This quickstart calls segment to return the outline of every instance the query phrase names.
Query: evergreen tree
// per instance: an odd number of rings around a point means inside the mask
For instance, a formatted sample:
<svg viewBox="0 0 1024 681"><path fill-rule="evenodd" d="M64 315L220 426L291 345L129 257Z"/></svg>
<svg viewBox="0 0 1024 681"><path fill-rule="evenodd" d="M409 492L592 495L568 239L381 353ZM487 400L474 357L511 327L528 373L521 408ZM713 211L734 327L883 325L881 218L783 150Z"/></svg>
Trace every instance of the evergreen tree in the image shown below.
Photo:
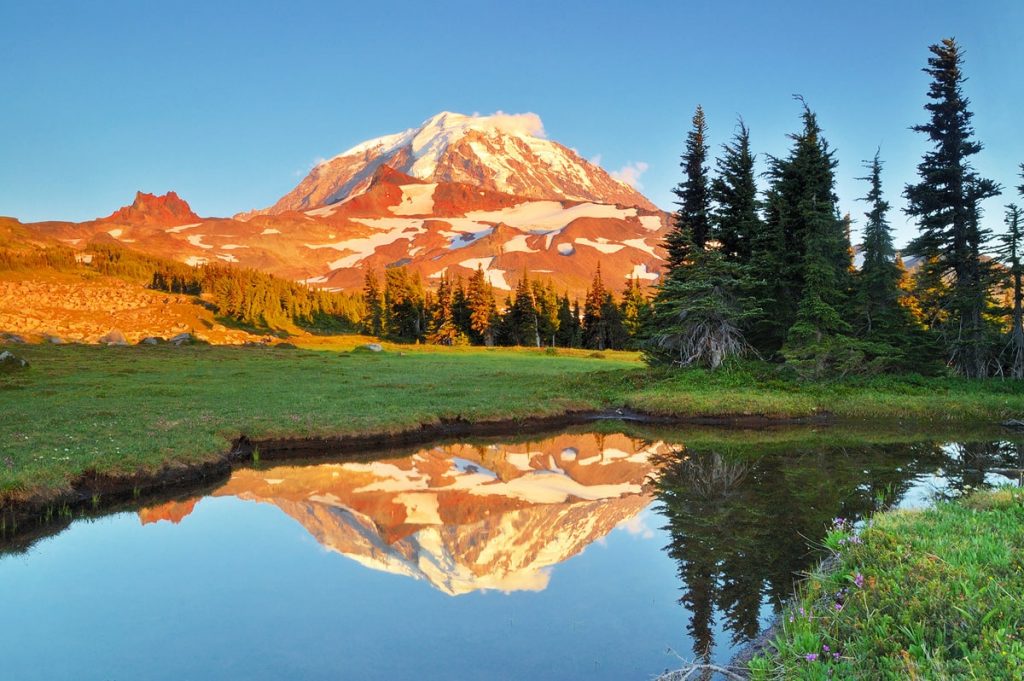
<svg viewBox="0 0 1024 681"><path fill-rule="evenodd" d="M514 300L507 314L509 321L508 327L512 337L512 344L520 346L540 346L539 324L537 304L533 287L528 277L528 273L525 269L516 287Z"/></svg>
<svg viewBox="0 0 1024 681"><path fill-rule="evenodd" d="M726 259L745 264L750 262L755 242L762 229L754 170L755 156L751 153L749 131L741 118L738 123L738 130L731 143L722 144L722 156L716 161L717 177L712 181L710 193L715 205L712 215L714 234Z"/></svg>
<svg viewBox="0 0 1024 681"><path fill-rule="evenodd" d="M706 123L703 109L698 105L692 120L693 129L687 134L686 147L680 164L684 171L684 178L673 191L677 198L676 204L679 208L676 213L673 228L666 237L667 267L671 271L684 265L693 246L703 248L710 231L710 211L707 160Z"/></svg>
<svg viewBox="0 0 1024 681"><path fill-rule="evenodd" d="M375 270L371 268L367 270L364 276L364 283L363 294L367 315L363 322L364 332L377 337L382 337L384 333L384 299Z"/></svg>
<svg viewBox="0 0 1024 681"><path fill-rule="evenodd" d="M764 237L756 242L752 268L755 280L762 282L756 292L758 303L764 312L757 326L755 337L761 350L774 353L786 340L790 329L802 313L803 330L811 332L810 336L802 335L800 342L819 337L829 327L836 327L828 320L843 307L849 286L849 245L845 226L838 215L834 173L837 164L833 152L823 137L816 116L802 99L798 98L803 105L801 132L790 136L795 144L786 159L770 157L769 176L772 182L766 201L766 227ZM806 275L813 272L815 289L805 293Z"/></svg>
<svg viewBox="0 0 1024 681"><path fill-rule="evenodd" d="M468 341L462 334L456 323L454 303L455 299L453 281L446 275L442 275L439 284L434 301L431 313L429 342L441 345L452 345L463 344Z"/></svg>
<svg viewBox="0 0 1024 681"><path fill-rule="evenodd" d="M560 326L558 298L552 285L535 279L532 283L534 295L537 307L538 335L542 343L548 344L552 347L556 345L556 336Z"/></svg>
<svg viewBox="0 0 1024 681"><path fill-rule="evenodd" d="M611 292L606 292L601 308L601 317L605 335L605 345L607 349L621 350L628 346L630 339L630 335L625 325L622 311Z"/></svg>
<svg viewBox="0 0 1024 681"><path fill-rule="evenodd" d="M924 258L921 267L926 268L932 281L951 278L951 287L940 303L949 314L948 352L954 367L960 374L974 378L987 376L988 342L983 315L988 305L988 294L991 272L981 257L988 235L980 226L980 201L1000 194L1000 188L993 181L980 177L971 165L970 157L980 152L983 145L973 139L972 112L968 110L969 101L963 94L962 51L954 39L945 39L939 44L930 46L931 56L924 71L932 77L925 108L930 114L929 122L912 128L926 135L933 146L918 165L919 183L906 186L904 195L908 202L907 213L918 220L919 234L910 245L909 251Z"/></svg>
<svg viewBox="0 0 1024 681"><path fill-rule="evenodd" d="M459 332L468 343L472 335L471 314L469 300L462 276L457 274L452 278L453 298L452 303L454 322Z"/></svg>
<svg viewBox="0 0 1024 681"><path fill-rule="evenodd" d="M518 344L513 331L513 302L511 296L506 296L503 308L503 312L496 316L496 323L494 327L495 341L498 345L509 346Z"/></svg>
<svg viewBox="0 0 1024 681"><path fill-rule="evenodd" d="M857 294L859 323L867 337L896 330L904 319L904 313L899 304L901 272L896 262L896 254L887 215L890 205L883 198L881 179L882 162L877 151L872 161L866 164L870 174L862 179L869 183L868 193L862 200L869 204L861 248L863 263L858 278Z"/></svg>
<svg viewBox="0 0 1024 681"><path fill-rule="evenodd" d="M707 149L703 112L698 108L683 160L684 178L675 192L680 199L675 226L667 241L669 251L668 266L658 287L646 331L645 358L649 363L666 363L682 366L693 364L716 368L730 356L744 354L748 349L741 327L750 317L750 301L740 293L744 267L740 265L738 251L727 256L721 248L723 236L731 249L746 248L747 230L752 228L747 210L742 204L751 187L739 186L752 178L743 176L753 169L741 167L749 160L752 165L745 126L734 146L736 152L724 162L731 175L719 178L718 195L736 204L721 205L712 226L709 203L711 192L705 165Z"/></svg>
<svg viewBox="0 0 1024 681"><path fill-rule="evenodd" d="M598 263L592 283L586 294L582 320L582 343L584 347L600 350L607 350L608 336L607 322L603 316L605 301L608 295L602 280L600 263Z"/></svg>
<svg viewBox="0 0 1024 681"><path fill-rule="evenodd" d="M426 331L426 319L427 297L418 274L413 274L404 267L396 267L385 270L386 335L392 338L409 342L418 342L424 340Z"/></svg>
<svg viewBox="0 0 1024 681"><path fill-rule="evenodd" d="M795 323L790 329L787 344L788 348L812 346L821 343L829 337L848 332L850 328L842 316L843 291L840 276L842 270L836 268L830 257L834 254L832 247L832 237L837 221L834 213L827 207L817 207L812 204L805 211L809 218L805 225L808 233L805 248L803 273L804 285Z"/></svg>
<svg viewBox="0 0 1024 681"><path fill-rule="evenodd" d="M1022 313L1022 302L1024 302L1024 290L1022 290L1022 278L1024 271L1022 264L1022 246L1022 233L1024 213L1017 204L1008 204L1006 218L1007 233L1002 236L1002 246L999 251L1003 263L1006 267L1012 293L1011 323L1008 343L1003 352L1007 371L1012 378L1019 379L1024 378L1024 313ZM1024 184L1019 190L1024 196Z"/></svg>
<svg viewBox="0 0 1024 681"><path fill-rule="evenodd" d="M467 294L467 301L469 312L470 337L475 343L493 346L496 340L496 330L498 317L492 285L487 281L483 268L479 266L470 278Z"/></svg>
<svg viewBox="0 0 1024 681"><path fill-rule="evenodd" d="M651 304L641 287L639 280L635 277L630 277L627 281L627 286L621 302L621 310L622 323L629 339L627 345L631 346L637 343L644 327L650 323Z"/></svg>
<svg viewBox="0 0 1024 681"><path fill-rule="evenodd" d="M561 347L567 347L571 348L580 346L580 339L581 333L580 328L579 307L577 302L575 309L572 308L567 293L559 299L558 316L559 325L556 334L556 344Z"/></svg>
<svg viewBox="0 0 1024 681"><path fill-rule="evenodd" d="M669 275L662 283L655 298L644 350L645 360L651 364L668 364L676 366L698 365L713 369L718 368L728 357L745 355L750 349L742 333L742 325L759 312L751 300L740 293L740 265L727 261L722 253L715 249L706 248L694 251L686 277Z"/></svg>

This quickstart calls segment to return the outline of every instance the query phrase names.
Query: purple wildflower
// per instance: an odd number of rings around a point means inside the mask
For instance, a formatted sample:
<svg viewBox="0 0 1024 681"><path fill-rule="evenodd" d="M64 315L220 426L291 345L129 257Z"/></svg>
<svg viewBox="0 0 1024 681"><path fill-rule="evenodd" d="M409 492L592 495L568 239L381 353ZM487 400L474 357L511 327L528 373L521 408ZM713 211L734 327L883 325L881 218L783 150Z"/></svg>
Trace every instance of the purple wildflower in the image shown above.
<svg viewBox="0 0 1024 681"><path fill-rule="evenodd" d="M862 574L858 572L855 576L853 581L857 588L862 588L864 583L864 578Z"/></svg>
<svg viewBox="0 0 1024 681"><path fill-rule="evenodd" d="M805 655L805 660L809 662L813 662L817 660L818 658L818 654L816 653L809 653Z"/></svg>

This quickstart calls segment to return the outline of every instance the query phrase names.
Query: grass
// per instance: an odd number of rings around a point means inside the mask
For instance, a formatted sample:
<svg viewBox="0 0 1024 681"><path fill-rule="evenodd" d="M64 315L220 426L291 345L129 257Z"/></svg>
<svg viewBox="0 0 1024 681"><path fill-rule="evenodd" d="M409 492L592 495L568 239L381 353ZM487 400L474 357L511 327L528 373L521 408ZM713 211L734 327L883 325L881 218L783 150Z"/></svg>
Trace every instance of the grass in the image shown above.
<svg viewBox="0 0 1024 681"><path fill-rule="evenodd" d="M824 542L834 555L830 568L817 570L800 588L798 598L782 617L780 633L766 653L751 662L752 678L761 681L778 678L803 680L854 679L1024 679L1024 490L1007 488L978 493L960 502L946 503L922 512L888 512L877 515L865 530L855 535L847 523L837 523Z"/></svg>
<svg viewBox="0 0 1024 681"><path fill-rule="evenodd" d="M801 417L829 411L843 417L912 419L935 424L991 423L1005 417L1024 415L1024 391L1018 382L972 382L949 379L884 379L805 385L779 378L774 370L753 365L717 372L663 372L646 370L635 353L526 349L444 348L385 345L385 353L351 352L368 338L306 336L299 350L205 346L180 347L8 346L33 364L28 370L0 376L0 501L59 492L84 473L120 474L207 461L220 456L241 433L253 438L325 436L397 432L446 419L506 420L620 406L671 416L763 415L777 417Z"/></svg>
<svg viewBox="0 0 1024 681"><path fill-rule="evenodd" d="M565 381L580 373L634 366L632 361L551 356L538 352L504 351L466 353L420 352L355 353L206 346L98 347L72 346L18 346L14 349L32 363L28 370L0 376L0 495L22 496L65 487L84 472L121 473L208 460L227 450L230 441L242 433L254 438L394 432L449 418L492 420L556 414L599 406L597 399L562 389Z"/></svg>
<svg viewBox="0 0 1024 681"><path fill-rule="evenodd" d="M623 394L626 406L651 414L676 415L748 414L781 417L811 416L825 412L846 419L894 419L965 422L979 421L994 422L1024 413L1024 386L1018 381L1001 380L975 381L953 378L927 378L913 375L868 377L806 383L786 378L774 367L768 365L746 364L712 373L700 370L676 372L645 372L637 382L635 390Z"/></svg>

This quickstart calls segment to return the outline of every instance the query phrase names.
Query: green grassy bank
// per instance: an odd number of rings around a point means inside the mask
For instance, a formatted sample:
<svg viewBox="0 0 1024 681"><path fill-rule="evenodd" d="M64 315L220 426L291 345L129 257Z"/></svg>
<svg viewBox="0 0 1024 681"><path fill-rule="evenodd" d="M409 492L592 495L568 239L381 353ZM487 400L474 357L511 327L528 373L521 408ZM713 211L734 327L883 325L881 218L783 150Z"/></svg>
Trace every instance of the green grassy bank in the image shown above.
<svg viewBox="0 0 1024 681"><path fill-rule="evenodd" d="M780 620L780 633L765 653L750 663L753 680L775 679L1024 679L1024 490L1006 489L976 494L958 503L945 503L924 512L891 512L879 514L859 536L840 525L832 530L825 543L836 555L827 569L815 572L800 589L798 599Z"/></svg>
<svg viewBox="0 0 1024 681"><path fill-rule="evenodd" d="M126 473L211 460L225 452L231 440L244 433L251 438L324 436L395 432L458 417L473 421L514 419L624 406L655 414L677 417L743 415L802 417L829 412L841 417L903 419L948 424L992 423L1006 417L1024 415L1024 389L1016 382L889 378L807 385L781 378L771 368L755 366L709 374L701 371L668 373L648 371L634 354L516 349L386 347L385 353L351 351L356 339L312 339L313 347L298 350L200 346L184 347L6 346L32 363L30 369L0 374L0 500L57 492L85 472Z"/></svg>

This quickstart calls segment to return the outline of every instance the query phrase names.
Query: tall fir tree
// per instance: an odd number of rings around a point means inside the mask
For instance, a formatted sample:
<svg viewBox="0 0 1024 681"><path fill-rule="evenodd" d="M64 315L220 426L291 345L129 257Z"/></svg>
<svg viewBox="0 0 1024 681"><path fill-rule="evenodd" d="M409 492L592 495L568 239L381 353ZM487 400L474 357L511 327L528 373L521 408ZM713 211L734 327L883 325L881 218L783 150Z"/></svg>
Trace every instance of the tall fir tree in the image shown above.
<svg viewBox="0 0 1024 681"><path fill-rule="evenodd" d="M584 347L600 350L608 349L608 320L604 318L605 306L605 300L609 296L602 280L600 263L598 263L592 283L586 294L583 310L582 321L582 342Z"/></svg>
<svg viewBox="0 0 1024 681"><path fill-rule="evenodd" d="M506 315L509 319L508 330L512 335L512 345L540 347L540 341L538 309L533 287L529 278L528 273L525 269L517 285L513 302Z"/></svg>
<svg viewBox="0 0 1024 681"><path fill-rule="evenodd" d="M416 342L424 340L427 329L427 297L419 275L410 271L403 266L386 269L385 278L386 335L397 340Z"/></svg>
<svg viewBox="0 0 1024 681"><path fill-rule="evenodd" d="M481 265L470 278L466 295L469 312L469 321L470 337L475 343L491 346L495 345L498 320L497 308L492 286L487 280Z"/></svg>
<svg viewBox="0 0 1024 681"><path fill-rule="evenodd" d="M883 196L881 176L882 164L879 151L866 165L870 173L861 179L868 182L869 188L866 196L860 199L868 203L861 250L863 261L857 280L857 304L860 330L867 337L898 331L905 319L905 314L899 303L901 293L899 286L902 274L896 260L896 253L887 216L890 206Z"/></svg>
<svg viewBox="0 0 1024 681"><path fill-rule="evenodd" d="M469 304L469 300L463 278L461 274L457 274L452 278L453 296L453 303L452 301L454 323L466 342L471 342L472 329L471 322L471 313Z"/></svg>
<svg viewBox="0 0 1024 681"><path fill-rule="evenodd" d="M537 308L538 334L541 344L556 345L556 338L560 324L558 297L552 285L539 280L533 280L532 285Z"/></svg>
<svg viewBox="0 0 1024 681"><path fill-rule="evenodd" d="M1024 228L1024 213L1018 205L1012 203L1006 206L1006 233L1001 237L1002 244L998 252L1005 267L1012 293L1012 304L1010 312L1010 328L1008 341L1001 354L1002 364L1006 373L1015 379L1024 379L1024 308L1024 290L1021 285L1024 272L1022 265L1024 242L1022 232ZM1024 184L1018 189L1024 197Z"/></svg>
<svg viewBox="0 0 1024 681"><path fill-rule="evenodd" d="M721 235L731 239L734 247L737 239L750 227L743 207L737 204L734 217L743 222L711 220L709 179L706 164L708 145L703 111L698 107L683 159L684 177L675 191L680 200L675 224L667 239L668 263L654 299L645 332L644 355L647 363L680 366L699 365L717 369L728 357L746 353L749 349L742 328L751 316L749 301L741 292L744 267L721 249ZM746 170L737 167L735 177L722 178L721 191L731 191L734 183L744 183ZM743 163L743 139L736 142L738 150L734 161ZM738 193L748 192L749 188L739 187ZM724 226L727 231L719 235L718 228ZM749 156L749 140L746 151Z"/></svg>
<svg viewBox="0 0 1024 681"><path fill-rule="evenodd" d="M456 345L465 344L467 340L457 325L455 305L455 286L453 280L445 273L441 278L431 308L429 342L440 345Z"/></svg>
<svg viewBox="0 0 1024 681"><path fill-rule="evenodd" d="M741 118L737 125L737 131L731 143L722 144L722 156L716 160L717 175L711 183L710 195L714 203L712 218L715 239L719 242L724 257L728 260L745 264L750 262L755 241L762 229L754 166L756 158L751 152L749 130Z"/></svg>
<svg viewBox="0 0 1024 681"><path fill-rule="evenodd" d="M561 347L579 347L581 342L581 332L578 302L574 310L570 303L567 293L558 300L558 329L556 333L556 344Z"/></svg>
<svg viewBox="0 0 1024 681"><path fill-rule="evenodd" d="M363 293L366 310L366 317L364 321L364 331L369 334L378 338L383 336L385 331L385 320L384 297L380 287L380 283L375 270L371 268L367 270L364 276L364 284Z"/></svg>
<svg viewBox="0 0 1024 681"><path fill-rule="evenodd" d="M636 277L630 277L627 281L627 286L623 294L621 304L621 312L622 322L629 339L627 344L632 345L636 343L640 336L644 327L649 324L651 309L651 304L640 283Z"/></svg>
<svg viewBox="0 0 1024 681"><path fill-rule="evenodd" d="M849 332L850 328L842 314L845 292L842 287L842 274L846 268L837 268L832 260L834 233L837 222L835 214L829 206L816 206L813 198L805 211L808 218L805 224L807 229L803 270L803 289L795 322L789 331L785 347L792 353L795 349L801 354L808 349L816 353L815 347L835 336Z"/></svg>
<svg viewBox="0 0 1024 681"><path fill-rule="evenodd" d="M602 324L605 330L605 347L609 349L618 350L624 349L629 345L630 335L625 325L621 307L611 292L607 290L601 308Z"/></svg>
<svg viewBox="0 0 1024 681"><path fill-rule="evenodd" d="M680 164L684 171L684 178L673 191L678 209L675 214L673 227L666 237L664 245L667 253L667 266L670 271L683 267L693 247L703 248L710 231L710 203L707 162L708 146L706 139L707 130L705 117L702 107L698 105L692 120L692 128L687 136L685 148Z"/></svg>
<svg viewBox="0 0 1024 681"><path fill-rule="evenodd" d="M790 330L799 320L801 324L799 343L815 342L845 327L836 321L846 302L850 280L850 251L846 228L838 214L834 174L837 163L832 149L823 137L816 116L802 98L798 98L803 106L801 132L789 136L795 142L787 158L770 158L768 173L772 183L767 196L765 237L756 245L752 270L763 286L757 293L758 302L764 313L759 321L756 337L760 348L770 354L788 340ZM813 288L806 290L808 273L813 276Z"/></svg>
<svg viewBox="0 0 1024 681"><path fill-rule="evenodd" d="M975 140L969 101L963 93L963 51L953 38L928 47L932 54L924 71L932 78L925 107L930 115L929 121L912 129L925 135L933 145L917 166L919 182L905 187L904 195L908 203L907 213L918 220L919 234L911 243L908 251L922 257L931 280L951 279L951 286L939 304L949 313L947 348L951 363L960 375L977 378L986 376L990 349L983 316L989 303L990 269L981 257L989 235L980 226L980 201L1000 194L999 185L974 171L970 158L982 150L982 144Z"/></svg>

